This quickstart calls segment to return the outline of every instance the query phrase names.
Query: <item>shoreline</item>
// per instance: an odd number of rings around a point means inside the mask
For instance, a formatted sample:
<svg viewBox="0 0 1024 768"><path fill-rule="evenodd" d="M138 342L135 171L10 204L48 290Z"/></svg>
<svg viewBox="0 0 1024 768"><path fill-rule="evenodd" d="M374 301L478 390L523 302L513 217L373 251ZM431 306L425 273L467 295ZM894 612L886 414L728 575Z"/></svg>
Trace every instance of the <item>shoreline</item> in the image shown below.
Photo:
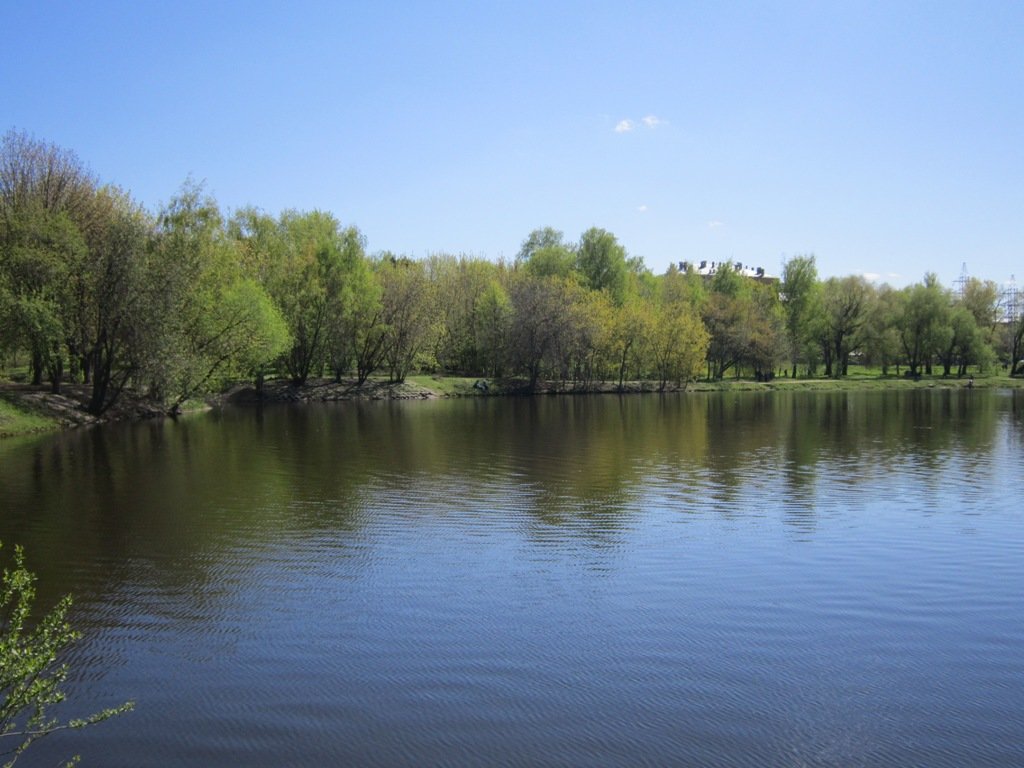
<svg viewBox="0 0 1024 768"><path fill-rule="evenodd" d="M237 385L220 394L187 404L183 412L194 412L231 405L248 406L263 404L338 402L360 400L427 400L448 398L615 394L620 395L692 392L849 391L887 389L955 389L969 387L967 378L936 376L914 380L901 377L856 374L839 379L800 379L778 378L768 382L758 382L752 379L702 380L682 386L670 385L663 389L654 381L629 381L620 388L616 382L593 382L586 386L563 382L541 382L532 390L524 379L489 379L428 375L409 376L402 384L374 378L357 387L354 380L314 379L299 387L284 379L273 379L264 383L262 395L250 384ZM145 399L125 393L110 411L98 417L86 412L87 386L79 384L65 385L61 394L52 394L47 386L0 381L0 439L123 421L137 421L171 416L164 409ZM973 377L973 387L981 389L1024 389L1024 379L1000 375Z"/></svg>

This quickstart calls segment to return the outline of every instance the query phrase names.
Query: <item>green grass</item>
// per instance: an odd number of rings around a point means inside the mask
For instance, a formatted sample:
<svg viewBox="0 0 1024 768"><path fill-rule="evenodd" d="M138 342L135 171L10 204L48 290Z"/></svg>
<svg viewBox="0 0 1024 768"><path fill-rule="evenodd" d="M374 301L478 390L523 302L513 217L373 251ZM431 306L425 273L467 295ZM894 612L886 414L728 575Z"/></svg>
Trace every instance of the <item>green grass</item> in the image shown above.
<svg viewBox="0 0 1024 768"><path fill-rule="evenodd" d="M835 391L913 389L958 388L967 387L969 377L922 376L918 381L894 375L882 376L880 371L851 366L849 374L841 379L819 378L777 378L769 382L758 382L748 377L734 378L728 374L722 381L698 380L689 384L686 390L692 392L731 391ZM429 389L441 396L455 397L480 395L484 393L472 387L479 377L456 377L440 375L418 375L408 377L407 381ZM1024 388L1024 379L1011 377L1001 372L985 374L973 374L974 388ZM491 394L498 392L493 381Z"/></svg>
<svg viewBox="0 0 1024 768"><path fill-rule="evenodd" d="M55 420L16 406L0 398L0 437L11 437L56 429L58 425Z"/></svg>
<svg viewBox="0 0 1024 768"><path fill-rule="evenodd" d="M758 382L749 377L739 378L728 376L722 381L695 381L686 386L688 392L843 391L871 390L963 388L968 386L968 377L923 376L917 381L893 375L881 376L880 371L851 366L849 375L841 379L777 378L770 382ZM26 405L17 392L0 390L0 439L51 431L60 428L59 421L33 409L32 405ZM441 397L459 397L505 394L522 391L516 381L490 381L490 390L485 392L473 387L480 377L466 377L423 374L408 377L407 382L434 392ZM1024 378L1011 378L1000 368L996 373L973 374L973 386L978 389L1024 389ZM205 410L206 404L198 400L186 403L182 409L186 412ZM612 382L595 383L594 391L614 392L615 388ZM626 391L654 391L656 383L646 382L649 387L632 387Z"/></svg>
<svg viewBox="0 0 1024 768"><path fill-rule="evenodd" d="M967 387L971 375L961 378L954 376L944 377L940 374L931 376L922 376L917 381L893 375L883 376L877 371L851 368L849 375L839 379L813 378L776 378L770 382L762 383L747 379L734 379L727 377L721 382L700 381L690 385L691 390L763 391L768 390L798 391L803 390L875 390L961 388ZM986 374L973 374L973 388L1002 388L1017 389L1024 388L1024 379L1011 377L1001 372Z"/></svg>
<svg viewBox="0 0 1024 768"><path fill-rule="evenodd" d="M407 381L435 392L439 395L453 397L478 395L483 393L473 387L474 383L478 381L480 377L465 377L434 375L423 375L407 376Z"/></svg>

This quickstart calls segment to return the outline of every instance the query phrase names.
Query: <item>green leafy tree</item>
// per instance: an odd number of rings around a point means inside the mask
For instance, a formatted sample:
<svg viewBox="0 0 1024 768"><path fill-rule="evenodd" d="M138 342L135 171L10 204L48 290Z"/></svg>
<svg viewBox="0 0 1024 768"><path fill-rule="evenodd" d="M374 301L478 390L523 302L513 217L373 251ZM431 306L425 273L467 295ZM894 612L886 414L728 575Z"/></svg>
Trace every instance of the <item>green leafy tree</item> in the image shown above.
<svg viewBox="0 0 1024 768"><path fill-rule="evenodd" d="M976 317L969 309L961 303L953 307L950 312L948 330L944 338L945 342L939 352L939 358L943 366L943 376L950 376L956 366L956 375L961 377L967 374L968 366L975 365L982 369L994 362L996 358L995 353L988 341L986 331L979 327Z"/></svg>
<svg viewBox="0 0 1024 768"><path fill-rule="evenodd" d="M1010 368L1011 377L1019 374L1024 366L1024 314L1021 314L1008 324L1008 344L1011 363Z"/></svg>
<svg viewBox="0 0 1024 768"><path fill-rule="evenodd" d="M678 387L696 378L707 357L710 337L700 318L693 309L683 306L671 305L660 312L652 328L649 343L660 389L664 390L669 382L675 382Z"/></svg>
<svg viewBox="0 0 1024 768"><path fill-rule="evenodd" d="M532 231L523 242L516 257L516 265L529 262L537 251L554 248L572 250L565 242L563 233L551 227L543 227Z"/></svg>
<svg viewBox="0 0 1024 768"><path fill-rule="evenodd" d="M69 671L68 665L59 661L59 657L79 637L66 620L72 602L67 596L38 622L31 622L35 597L35 576L25 567L23 551L16 547L12 567L4 569L0 586L0 759L5 759L4 768L12 767L31 746L52 733L91 726L133 709L132 701L85 717L65 721L50 714L50 709L66 699L64 687ZM78 761L74 757L69 765Z"/></svg>
<svg viewBox="0 0 1024 768"><path fill-rule="evenodd" d="M512 271L502 264L464 256L435 255L426 260L427 273L437 296L444 298L438 302L437 331L435 341L434 356L442 370L469 375L484 375L508 357L483 341L491 336L488 327L491 318L480 315L484 308L483 297L489 292L497 291L508 299ZM500 340L507 329L496 325L494 340ZM503 315L511 316L511 303L502 310Z"/></svg>
<svg viewBox="0 0 1024 768"><path fill-rule="evenodd" d="M388 339L388 330L383 302L383 288L379 276L367 267L361 267L349 275L349 303L344 312L334 316L341 327L336 340L347 350L347 358L353 362L356 370L357 386L361 386L381 365L384 360Z"/></svg>
<svg viewBox="0 0 1024 768"><path fill-rule="evenodd" d="M477 299L475 310L476 325L475 334L475 342L480 358L483 374L493 376L502 376L507 361L512 313L512 305L508 293L497 280L492 280Z"/></svg>
<svg viewBox="0 0 1024 768"><path fill-rule="evenodd" d="M571 249L563 245L550 245L534 250L525 263L525 269L532 275L536 277L548 277L569 278L573 273L576 257Z"/></svg>
<svg viewBox="0 0 1024 768"><path fill-rule="evenodd" d="M708 291L704 278L695 271L691 265L686 271L680 270L675 264L671 264L664 274L655 279L656 296L661 305L675 304L679 305L686 304L699 311L707 297Z"/></svg>
<svg viewBox="0 0 1024 768"><path fill-rule="evenodd" d="M632 371L638 379L641 375L643 364L656 320L656 315L651 302L635 297L628 300L620 307L615 307L612 319L610 359L615 363L619 390L623 390L628 373Z"/></svg>
<svg viewBox="0 0 1024 768"><path fill-rule="evenodd" d="M746 352L743 359L753 370L758 380L767 380L773 376L776 365L780 365L787 359L788 349L785 324L786 316L775 285L753 282L750 287L751 298L746 323Z"/></svg>
<svg viewBox="0 0 1024 768"><path fill-rule="evenodd" d="M435 328L433 320L435 303L433 288L421 263L408 259L385 255L377 266L377 273L382 289L383 322L386 327L383 354L388 368L390 381L402 382L413 367L420 355L430 344Z"/></svg>
<svg viewBox="0 0 1024 768"><path fill-rule="evenodd" d="M95 194L88 228L84 232L88 249L83 264L74 277L70 300L71 332L70 347L83 381L91 385L88 410L97 416L112 407L132 379L151 369L164 352L161 342L163 295L151 251L153 227L150 217L121 190L105 186Z"/></svg>
<svg viewBox="0 0 1024 768"><path fill-rule="evenodd" d="M9 131L0 140L0 283L6 287L0 297L0 314L5 321L0 344L27 349L31 356L34 383L41 384L44 374L48 375L55 391L59 390L67 356L67 294L84 250L82 236L97 183L74 153L38 140L23 132Z"/></svg>
<svg viewBox="0 0 1024 768"><path fill-rule="evenodd" d="M727 371L742 362L749 351L750 335L750 316L752 309L751 281L741 275L728 264L722 264L710 281L709 291L701 309L701 316L709 336L707 356L709 378L721 379Z"/></svg>
<svg viewBox="0 0 1024 768"><path fill-rule="evenodd" d="M220 387L235 378L253 376L288 347L290 338L284 317L261 285L253 278L246 275L238 242L231 236L213 199L203 195L200 186L187 184L161 215L153 264L159 276L152 284L161 286L160 295L151 298L151 306L162 306L162 349L152 374L154 392L174 410L188 399Z"/></svg>
<svg viewBox="0 0 1024 768"><path fill-rule="evenodd" d="M510 354L514 367L528 376L530 390L535 389L545 369L560 357L558 353L563 344L563 336L570 325L571 300L569 294L569 283L555 278L539 278L528 275L520 275L512 284L510 295L513 310L511 332L512 344Z"/></svg>
<svg viewBox="0 0 1024 768"><path fill-rule="evenodd" d="M989 280L982 281L976 278L969 278L957 303L971 314L977 327L979 336L976 347L977 359L970 362L983 368L997 359L996 349L1000 341L1000 292L996 283Z"/></svg>
<svg viewBox="0 0 1024 768"><path fill-rule="evenodd" d="M48 211L38 206L27 206L4 217L0 238L0 270L8 287L6 300L0 310L0 317L3 321L3 340L8 347L24 348L31 353L34 383L41 384L45 374L49 378L53 392L60 392L67 357L69 288L76 273L75 265L80 262L85 251L85 244L77 228L66 213Z"/></svg>
<svg viewBox="0 0 1024 768"><path fill-rule="evenodd" d="M352 312L350 304L363 283L363 273L367 271L363 237L355 227L344 227L330 214L318 211L303 213L288 211L281 215L276 236L261 227L256 231L264 245L276 258L245 257L262 266L264 284L287 321L292 342L290 350L283 356L284 367L294 384L301 385L312 375L319 373L325 365L337 363L342 351L351 349L350 339L338 335L345 332L344 318ZM254 251L260 247L260 242L252 243Z"/></svg>
<svg viewBox="0 0 1024 768"><path fill-rule="evenodd" d="M862 276L850 276L842 278L829 278L822 286L822 311L816 328L825 366L825 376L835 378L846 375L850 355L860 343L860 332L868 318L873 294L870 284Z"/></svg>
<svg viewBox="0 0 1024 768"><path fill-rule="evenodd" d="M593 227L582 234L576 254L576 269L581 275L584 285L594 291L606 291L616 304L621 304L625 298L627 283L627 269L626 250L617 240L613 234L597 227Z"/></svg>
<svg viewBox="0 0 1024 768"><path fill-rule="evenodd" d="M785 324L792 368L792 377L796 378L798 362L808 356L807 351L812 345L813 337L812 333L814 320L820 311L819 285L814 255L792 257L785 263L781 288L783 306L785 310Z"/></svg>
<svg viewBox="0 0 1024 768"><path fill-rule="evenodd" d="M718 267L710 281L710 291L722 295L742 299L749 298L751 290L752 282L739 272L740 265L733 265L724 261Z"/></svg>
<svg viewBox="0 0 1024 768"><path fill-rule="evenodd" d="M556 377L563 381L571 381L574 386L588 388L595 379L603 378L607 358L608 342L611 326L612 304L606 293L587 290L574 279L555 280L551 282L561 293L564 304L563 320L554 337L554 342L549 359Z"/></svg>
<svg viewBox="0 0 1024 768"><path fill-rule="evenodd" d="M950 326L950 315L951 301L947 291L942 288L934 274L928 273L923 282L904 289L903 311L898 324L901 340L910 374L915 375L921 372L922 366L927 374L931 374L932 361L952 333Z"/></svg>
<svg viewBox="0 0 1024 768"><path fill-rule="evenodd" d="M903 350L897 325L903 311L902 303L904 299L904 293L887 285L881 285L876 292L876 299L873 310L862 328L862 347L866 363L879 366L883 376L889 375L890 368L895 366L895 373L899 376L903 355Z"/></svg>

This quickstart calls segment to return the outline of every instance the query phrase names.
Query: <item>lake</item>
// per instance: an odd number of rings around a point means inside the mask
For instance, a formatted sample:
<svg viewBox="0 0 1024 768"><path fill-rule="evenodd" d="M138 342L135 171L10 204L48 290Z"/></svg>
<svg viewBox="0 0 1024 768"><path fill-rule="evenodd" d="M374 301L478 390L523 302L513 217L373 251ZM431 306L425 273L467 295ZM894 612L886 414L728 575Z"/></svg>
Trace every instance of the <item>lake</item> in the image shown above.
<svg viewBox="0 0 1024 768"><path fill-rule="evenodd" d="M707 393L350 403L223 410L173 421L120 425L0 444L0 541L24 546L44 604L74 593L73 623L84 635L75 648L67 718L135 699L137 711L86 731L55 736L27 753L27 765L81 752L84 765L623 766L1024 766L1024 392L950 389L851 393Z"/></svg>

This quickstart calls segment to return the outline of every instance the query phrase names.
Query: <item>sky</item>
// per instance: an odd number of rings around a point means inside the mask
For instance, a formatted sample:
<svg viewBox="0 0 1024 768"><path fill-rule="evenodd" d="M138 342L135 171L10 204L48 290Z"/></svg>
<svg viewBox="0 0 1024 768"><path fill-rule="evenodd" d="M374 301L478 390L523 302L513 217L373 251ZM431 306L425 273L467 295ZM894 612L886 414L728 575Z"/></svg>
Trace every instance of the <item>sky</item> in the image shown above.
<svg viewBox="0 0 1024 768"><path fill-rule="evenodd" d="M0 0L0 131L15 129L74 152L102 181L117 184L155 213L191 178L202 183L226 213L250 204L275 215L286 209L325 210L363 231L369 253L385 250L418 258L441 252L511 260L531 230L551 225L573 242L590 226L606 229L657 274L679 260L738 261L779 275L786 258L813 253L821 277L861 274L896 287L919 281L930 270L948 287L963 273L1002 283L1024 275L1024 2L825 2L576 2L509 0L354 2L154 2L65 2Z"/></svg>

